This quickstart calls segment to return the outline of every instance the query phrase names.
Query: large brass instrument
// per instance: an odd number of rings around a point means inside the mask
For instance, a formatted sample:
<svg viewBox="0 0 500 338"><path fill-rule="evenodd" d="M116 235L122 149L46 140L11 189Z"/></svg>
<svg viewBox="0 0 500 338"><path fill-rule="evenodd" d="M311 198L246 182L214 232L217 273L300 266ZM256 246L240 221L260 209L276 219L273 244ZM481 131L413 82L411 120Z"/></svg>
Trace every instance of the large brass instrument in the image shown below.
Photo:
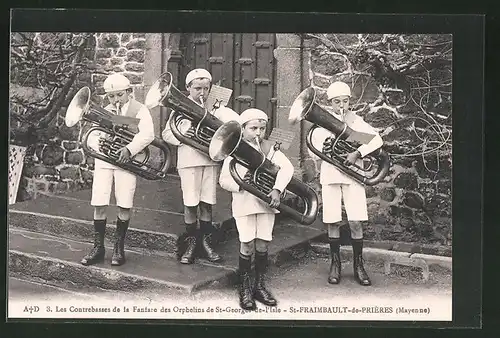
<svg viewBox="0 0 500 338"><path fill-rule="evenodd" d="M292 105L289 116L289 121L293 124L302 120L306 120L314 124L309 131L306 140L308 148L317 156L323 160L333 165L346 174L360 182L366 185L372 186L377 184L382 181L389 171L390 165L390 159L388 154L382 147L372 153L364 157L362 166L357 164L349 165L345 165L344 162L347 154L356 150L361 145L347 140L354 131L347 124L339 120L316 103L315 104L316 92L314 88L310 87L300 93ZM312 134L317 127L322 127L335 135L331 154L326 154L321 150L316 148L312 143Z"/></svg>
<svg viewBox="0 0 500 338"><path fill-rule="evenodd" d="M136 133L133 131L131 126L122 122L124 119L100 107L91 101L91 92L89 87L83 87L74 96L66 112L65 122L68 127L72 127L81 120L94 124L86 132L82 138L82 148L88 155L114 165L149 180L155 180L164 178L170 166L172 159L169 146L163 140L156 138L146 147L133 157L126 163L118 163L118 150L127 145L132 141ZM151 156L154 148L157 148L160 152L160 161L157 163L158 158ZM98 138L98 146L90 146L89 143L91 137Z"/></svg>
<svg viewBox="0 0 500 338"><path fill-rule="evenodd" d="M257 150L244 140L242 138L242 132L241 125L236 121L229 121L222 125L215 133L209 145L209 154L213 161L221 161L230 156L234 157L230 164L230 172L233 178L240 187L267 203L271 200L267 195L271 192L275 182L279 167L274 164L262 153ZM304 210L301 212L294 207L290 206L283 202L280 205L277 209L302 224L309 225L313 223L317 215L318 209L318 197L316 193L313 189L297 179L292 178L284 193L291 193L299 198L303 201ZM240 177L236 169L237 163L247 168L252 174L251 180L247 181Z"/></svg>
<svg viewBox="0 0 500 338"><path fill-rule="evenodd" d="M181 142L199 150L208 155L208 150L211 139L215 132L223 123L223 122L213 115L205 108L197 104L177 89L172 82L172 75L167 72L160 76L147 93L145 103L148 108L153 108L159 105L166 107L171 108L173 115L170 120L170 128L175 137ZM193 131L189 136L181 132L179 126L183 120L187 120L191 122L191 127ZM227 112L231 112L230 119L237 119L239 115L235 112L227 108ZM211 107L216 110L219 107Z"/></svg>

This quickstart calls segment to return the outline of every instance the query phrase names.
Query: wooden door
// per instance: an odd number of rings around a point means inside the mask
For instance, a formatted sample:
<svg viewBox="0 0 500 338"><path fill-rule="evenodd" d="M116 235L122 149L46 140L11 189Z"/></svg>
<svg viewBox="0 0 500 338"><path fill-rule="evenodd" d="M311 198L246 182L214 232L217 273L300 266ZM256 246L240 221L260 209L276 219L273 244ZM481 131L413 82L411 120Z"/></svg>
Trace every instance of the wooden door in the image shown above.
<svg viewBox="0 0 500 338"><path fill-rule="evenodd" d="M275 126L276 100L275 96L276 90L276 70L273 52L275 45L275 34L251 33L197 33L182 35L179 48L181 54L179 72L178 89L185 90L185 77L190 70L197 68L205 68L212 74L213 83L232 89L233 93L229 107L239 113L248 108L258 108L267 113L271 122L271 128Z"/></svg>

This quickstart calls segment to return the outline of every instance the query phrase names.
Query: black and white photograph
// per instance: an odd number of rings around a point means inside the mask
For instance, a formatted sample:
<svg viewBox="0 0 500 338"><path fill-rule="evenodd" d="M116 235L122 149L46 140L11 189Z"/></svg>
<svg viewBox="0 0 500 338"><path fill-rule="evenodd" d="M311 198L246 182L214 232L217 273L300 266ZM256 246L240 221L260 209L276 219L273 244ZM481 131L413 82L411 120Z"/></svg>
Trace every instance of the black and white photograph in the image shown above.
<svg viewBox="0 0 500 338"><path fill-rule="evenodd" d="M439 321L452 321L452 227L452 142L453 34L299 32L295 33L228 33L138 32L11 31L10 38L9 119L8 318L79 319L153 319Z"/></svg>

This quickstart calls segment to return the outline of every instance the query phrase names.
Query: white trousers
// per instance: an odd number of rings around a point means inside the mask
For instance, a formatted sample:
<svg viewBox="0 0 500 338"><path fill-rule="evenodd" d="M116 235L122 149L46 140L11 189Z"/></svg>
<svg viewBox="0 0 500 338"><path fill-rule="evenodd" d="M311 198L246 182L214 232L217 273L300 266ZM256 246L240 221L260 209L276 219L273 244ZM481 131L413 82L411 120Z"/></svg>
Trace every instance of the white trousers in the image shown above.
<svg viewBox="0 0 500 338"><path fill-rule="evenodd" d="M211 205L216 204L216 192L219 166L197 166L199 167L178 168L178 173L181 180L181 187L183 194L183 202L185 206L197 206L201 201Z"/></svg>
<svg viewBox="0 0 500 338"><path fill-rule="evenodd" d="M271 241L275 218L275 213L260 213L239 217L235 217L235 220L239 236L240 242L245 243L249 242L257 238L267 241Z"/></svg>
<svg viewBox="0 0 500 338"><path fill-rule="evenodd" d="M342 201L343 199L348 221L364 221L368 220L366 196L364 186L358 183L354 183L350 184L334 184L322 185L323 215L323 223L334 223L342 221Z"/></svg>
<svg viewBox="0 0 500 338"><path fill-rule="evenodd" d="M136 186L136 176L133 174L127 171L119 169L103 168L96 168L94 171L92 191L92 195L91 206L105 206L109 205L112 187L114 180L114 188L116 202L119 207L126 208L128 209L133 207L133 202Z"/></svg>

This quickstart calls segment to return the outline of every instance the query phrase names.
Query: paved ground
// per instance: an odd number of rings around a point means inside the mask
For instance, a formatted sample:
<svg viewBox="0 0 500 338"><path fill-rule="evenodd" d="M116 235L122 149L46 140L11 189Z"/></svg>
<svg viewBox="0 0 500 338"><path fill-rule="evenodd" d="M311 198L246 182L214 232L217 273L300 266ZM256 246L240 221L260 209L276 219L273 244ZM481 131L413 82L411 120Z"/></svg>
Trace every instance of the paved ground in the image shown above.
<svg viewBox="0 0 500 338"><path fill-rule="evenodd" d="M200 291L191 295L156 293L154 289L131 293L109 292L96 289L84 289L68 286L62 289L21 281L13 278L9 278L9 304L15 304L16 309L9 307L9 311L19 311L21 305L50 305L52 312L39 315L51 318L56 306L67 309L61 316L76 318L90 315L74 310L84 306L95 306L104 304L109 307L128 307L130 312L105 314L111 317L120 318L124 316L132 318L222 318L245 319L334 319L433 320L451 317L451 299L452 295L451 276L445 272L432 273L429 282L421 281L418 271L401 270L396 274L387 276L382 273L383 267L371 264L366 266L374 284L370 287L362 287L355 282L352 276L352 265L347 262L343 264L345 273L341 285L331 286L326 281L329 264L327 260L310 253L299 262L286 267L275 268L270 276L268 285L275 295L279 302L278 308L274 310L259 304L259 311L251 313L243 313L239 310L236 290L229 288L218 288Z"/></svg>

